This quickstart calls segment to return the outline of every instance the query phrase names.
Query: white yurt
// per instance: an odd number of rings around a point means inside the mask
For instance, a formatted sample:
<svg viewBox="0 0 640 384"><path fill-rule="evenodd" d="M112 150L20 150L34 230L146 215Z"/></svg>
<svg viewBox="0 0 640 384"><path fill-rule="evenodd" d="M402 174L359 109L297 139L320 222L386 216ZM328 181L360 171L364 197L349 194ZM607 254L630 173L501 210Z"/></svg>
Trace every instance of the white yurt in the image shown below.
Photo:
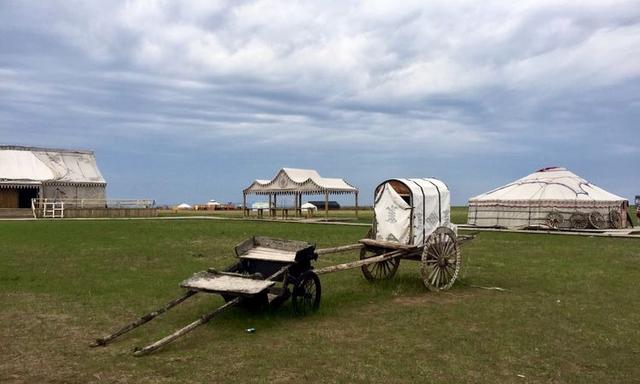
<svg viewBox="0 0 640 384"><path fill-rule="evenodd" d="M624 228L627 224L628 201L623 198L596 186L566 169L559 167L549 167L537 171L527 176L493 190L469 199L468 224L484 227L524 228L531 227L564 228Z"/></svg>
<svg viewBox="0 0 640 384"><path fill-rule="evenodd" d="M192 209L192 206L188 204L184 203L182 203L178 205L177 204L176 209L184 210L187 210Z"/></svg>
<svg viewBox="0 0 640 384"><path fill-rule="evenodd" d="M456 226L450 222L450 192L446 185L440 180L429 178L412 178L410 179L389 179L380 184L375 190L373 235L374 240L390 241L408 245L422 246L430 235L440 226L444 226L456 231Z"/></svg>

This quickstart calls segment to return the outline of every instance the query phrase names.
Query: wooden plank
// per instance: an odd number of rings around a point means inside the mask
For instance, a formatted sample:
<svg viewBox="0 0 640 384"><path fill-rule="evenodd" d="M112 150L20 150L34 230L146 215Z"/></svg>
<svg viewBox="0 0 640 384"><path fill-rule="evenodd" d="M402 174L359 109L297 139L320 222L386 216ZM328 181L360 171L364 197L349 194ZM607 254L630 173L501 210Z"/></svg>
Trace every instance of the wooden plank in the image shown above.
<svg viewBox="0 0 640 384"><path fill-rule="evenodd" d="M365 245L370 246L382 248L394 249L409 250L413 250L418 247L411 245L406 245L394 242L370 239L361 239L359 242Z"/></svg>
<svg viewBox="0 0 640 384"><path fill-rule="evenodd" d="M208 292L213 293L232 293L250 296L258 294L266 290L275 284L273 281L259 280L249 278L226 275L216 274L204 271L195 274L191 277L180 284L181 287L191 290Z"/></svg>

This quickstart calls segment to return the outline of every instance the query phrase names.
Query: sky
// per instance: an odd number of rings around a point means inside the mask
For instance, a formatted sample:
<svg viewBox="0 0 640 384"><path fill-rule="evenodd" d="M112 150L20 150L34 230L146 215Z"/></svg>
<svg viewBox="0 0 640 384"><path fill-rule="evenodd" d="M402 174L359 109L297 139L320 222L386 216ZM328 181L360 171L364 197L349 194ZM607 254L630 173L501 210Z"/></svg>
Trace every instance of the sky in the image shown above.
<svg viewBox="0 0 640 384"><path fill-rule="evenodd" d="M324 177L341 177L360 188L361 201L371 203L374 185L390 177L436 177L451 188L453 204L465 204L468 198L548 166L563 166L607 190L632 200L640 189L640 1L396 1L150 1L1 0L0 5L0 143L94 150L101 170L108 182L108 198L151 198L161 203L220 201L241 202L242 190L255 179L270 179L283 167L317 169Z"/></svg>

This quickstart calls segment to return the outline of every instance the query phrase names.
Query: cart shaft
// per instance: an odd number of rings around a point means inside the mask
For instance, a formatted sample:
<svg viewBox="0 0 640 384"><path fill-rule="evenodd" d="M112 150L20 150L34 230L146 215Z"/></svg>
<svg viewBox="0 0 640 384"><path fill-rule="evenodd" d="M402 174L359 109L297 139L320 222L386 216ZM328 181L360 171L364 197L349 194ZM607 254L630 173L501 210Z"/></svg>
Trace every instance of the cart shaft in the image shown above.
<svg viewBox="0 0 640 384"><path fill-rule="evenodd" d="M317 269L314 272L319 275L322 274L357 268L362 266L386 261L392 259L404 256L409 253L404 250L396 250L389 252L377 256L352 262L335 265Z"/></svg>
<svg viewBox="0 0 640 384"><path fill-rule="evenodd" d="M93 347L104 346L118 337L148 322L189 298L197 293L197 291L188 290L181 296L169 302L164 306L152 312L146 314L134 321L124 326L115 332L104 337L96 339L91 345Z"/></svg>

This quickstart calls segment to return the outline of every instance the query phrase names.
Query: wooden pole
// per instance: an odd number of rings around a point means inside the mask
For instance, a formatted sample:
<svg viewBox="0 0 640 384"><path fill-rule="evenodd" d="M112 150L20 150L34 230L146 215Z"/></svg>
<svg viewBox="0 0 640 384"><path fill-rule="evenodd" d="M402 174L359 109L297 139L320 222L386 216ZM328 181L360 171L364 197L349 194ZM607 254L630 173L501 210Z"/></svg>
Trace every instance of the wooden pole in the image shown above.
<svg viewBox="0 0 640 384"><path fill-rule="evenodd" d="M351 269L360 267L366 265L382 262L401 256L407 253L406 251L402 250L397 250L391 252L385 253L381 255L365 259L352 262L335 265L322 268L314 270L317 275Z"/></svg>
<svg viewBox="0 0 640 384"><path fill-rule="evenodd" d="M171 301L161 308L144 315L138 319L126 325L110 335L96 339L91 345L93 347L104 346L118 337L144 324L175 306L179 304L198 292L190 290L181 296Z"/></svg>
<svg viewBox="0 0 640 384"><path fill-rule="evenodd" d="M246 205L247 199L246 193L243 192L243 217L246 217L248 214L248 210Z"/></svg>
<svg viewBox="0 0 640 384"><path fill-rule="evenodd" d="M325 206L324 204L325 212L325 218L328 219L328 192L325 192Z"/></svg>
<svg viewBox="0 0 640 384"><path fill-rule="evenodd" d="M355 215L357 219L358 217L358 191L356 191L355 194Z"/></svg>
<svg viewBox="0 0 640 384"><path fill-rule="evenodd" d="M328 248L316 249L316 254L319 256L344 252L360 249L364 247L364 245L359 243L355 244L351 244L342 246Z"/></svg>
<svg viewBox="0 0 640 384"><path fill-rule="evenodd" d="M135 356L142 356L152 352L191 331L199 326L204 324L234 305L240 301L240 297L238 297L221 306L209 313L202 316L202 317L177 331L150 345L143 348L137 348L133 351Z"/></svg>

